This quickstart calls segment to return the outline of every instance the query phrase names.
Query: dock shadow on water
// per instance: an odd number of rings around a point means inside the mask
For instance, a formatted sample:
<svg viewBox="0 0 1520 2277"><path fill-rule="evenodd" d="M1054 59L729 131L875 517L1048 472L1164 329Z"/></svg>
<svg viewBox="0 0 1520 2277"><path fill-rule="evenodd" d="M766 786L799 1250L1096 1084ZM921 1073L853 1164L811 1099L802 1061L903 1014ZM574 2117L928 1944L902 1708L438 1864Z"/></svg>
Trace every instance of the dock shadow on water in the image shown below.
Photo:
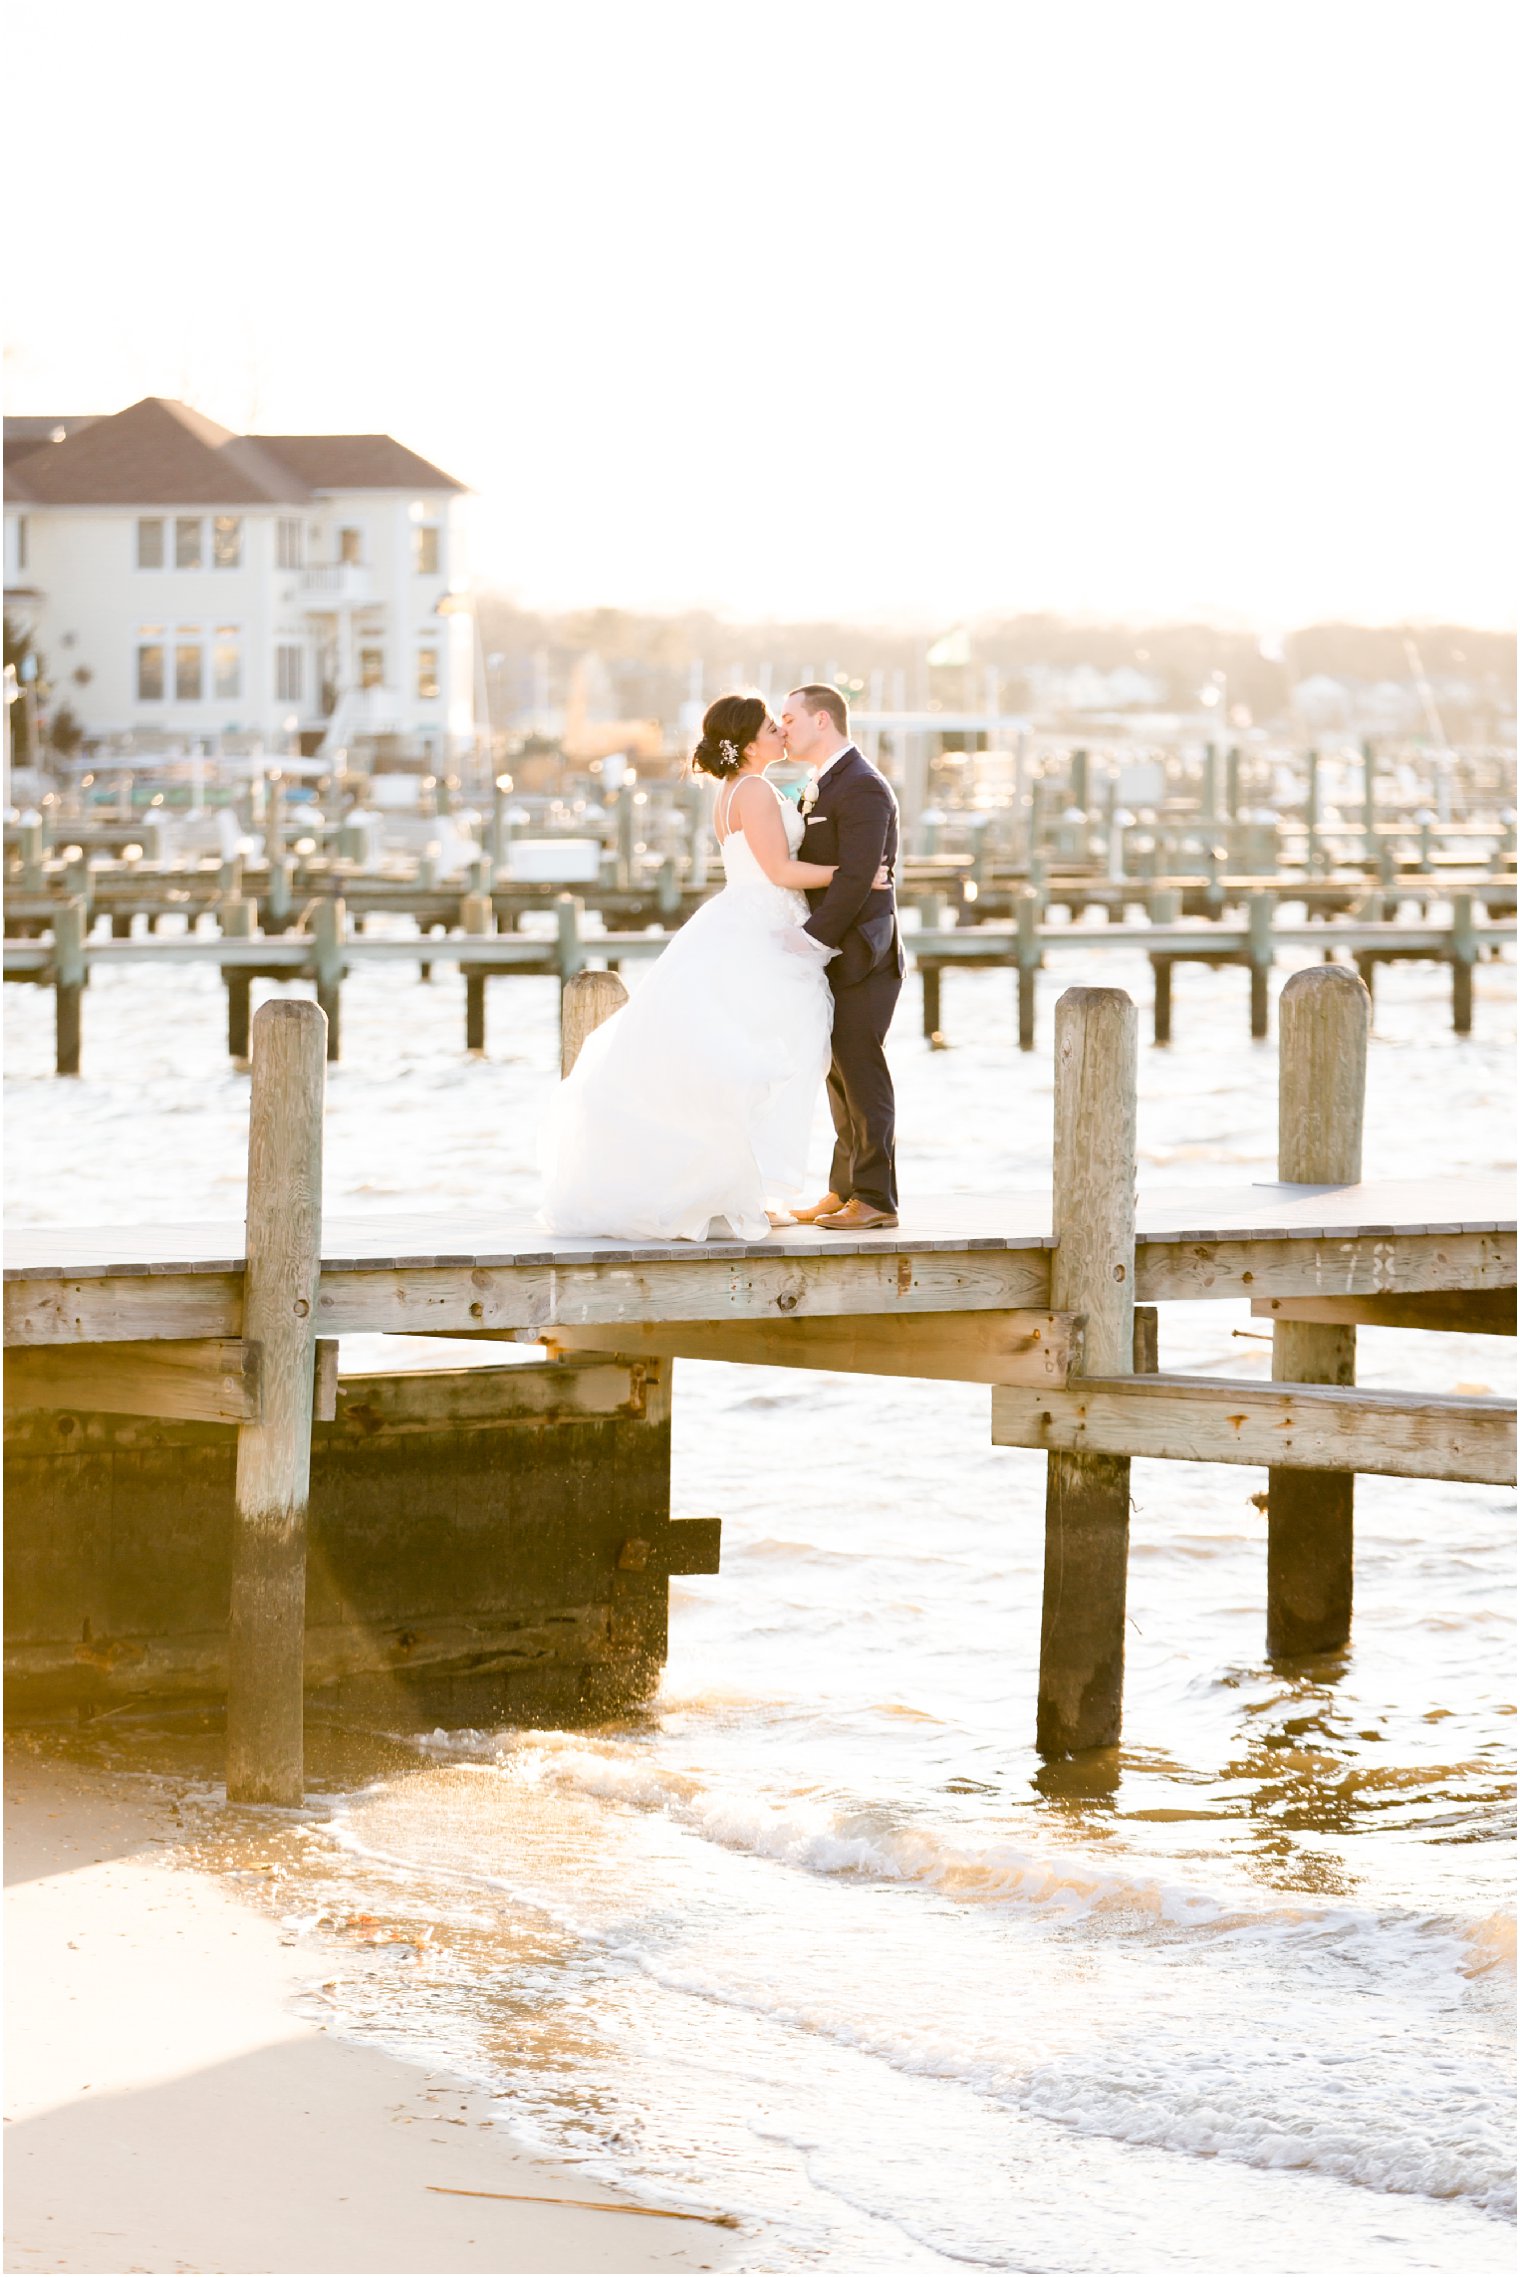
<svg viewBox="0 0 1520 2277"><path fill-rule="evenodd" d="M310 1719L308 1807L299 1814L228 1809L215 1721L116 1714L20 1740L170 1783L190 1863L222 1873L281 1920L304 1958L311 2015L492 2090L507 2124L644 2198L739 2216L743 2269L1317 2272L1498 2269L1512 2259L1509 1516L1505 1497L1483 1488L1370 1477L1357 1485L1356 1631L1349 1651L1275 1663L1264 1657L1265 1532L1252 1471L1134 1462L1125 1744L1044 1767L1033 1751L1044 1460L989 1443L986 1391L679 1362L672 1508L723 1513L724 1572L673 1586L669 1668L647 1711L586 1729L386 1731ZM958 975L958 1050L929 1057L905 1041L898 1076L921 1189L1035 1185L1050 1117L1034 1073L1011 1092L998 981ZM1426 1039L1411 978L1389 974L1373 1060L1368 1169L1389 1176L1445 1156L1488 1166L1507 1148L1498 1014L1465 1055ZM1272 1065L1249 1056L1224 981L1198 977L1196 1021L1208 1055L1142 1061L1141 1154L1180 1178L1270 1176L1249 1135L1271 1129ZM421 1107L389 1128L377 1108L431 1047L356 980L350 1021L376 1021L373 1070L334 1083L330 1131L340 1193L426 1160ZM532 1115L530 1082L497 1065L456 1087L446 1180L478 1185L500 1161L493 1134ZM1494 1383L1493 1342L1366 1331L1366 1382ZM1232 1337L1211 1306L1169 1308L1166 1367L1266 1376L1269 1345ZM85 1100L77 1140L56 1133L56 1211L81 1218L101 1123ZM994 1160L982 1144L989 1098L1008 1108ZM26 1101L31 1144L50 1138L37 1093Z"/></svg>

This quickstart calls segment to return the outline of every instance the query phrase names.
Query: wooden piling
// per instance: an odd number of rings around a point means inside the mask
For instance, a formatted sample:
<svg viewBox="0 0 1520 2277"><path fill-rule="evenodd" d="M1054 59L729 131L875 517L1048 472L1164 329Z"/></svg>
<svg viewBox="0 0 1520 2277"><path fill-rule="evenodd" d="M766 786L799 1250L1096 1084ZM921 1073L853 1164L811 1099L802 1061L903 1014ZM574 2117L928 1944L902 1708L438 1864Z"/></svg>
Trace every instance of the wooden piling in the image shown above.
<svg viewBox="0 0 1520 2277"><path fill-rule="evenodd" d="M561 1001L561 1078L569 1075L588 1036L627 1001L627 988L616 973L584 969L573 974L564 982Z"/></svg>
<svg viewBox="0 0 1520 2277"><path fill-rule="evenodd" d="M1457 893L1452 897L1452 1018L1454 1031L1461 1036L1471 1034L1473 1014L1473 975L1478 951L1474 919L1474 896L1470 893Z"/></svg>
<svg viewBox="0 0 1520 2277"><path fill-rule="evenodd" d="M237 1070L247 1070L250 1058L250 1003L252 975L247 967L231 967L224 970L224 981L227 994L228 1054ZM228 938L251 939L256 931L257 904L252 898L239 896L223 902L218 911L221 932Z"/></svg>
<svg viewBox="0 0 1520 2277"><path fill-rule="evenodd" d="M1280 1056L1278 1176L1288 1182L1318 1184L1356 1183L1361 1177L1364 1098L1371 1002L1363 983L1341 966L1319 965L1292 975L1279 999ZM1337 1649L1349 1639L1352 1612L1354 1473L1271 1468L1268 1475L1267 1650L1274 1658ZM1350 1385L1355 1381L1355 1328L1279 1320L1273 1326L1273 1379L1280 1382Z"/></svg>
<svg viewBox="0 0 1520 2277"><path fill-rule="evenodd" d="M1041 960L1039 937L1041 902L1038 892L1028 889L1018 896L1015 906L1016 935L1018 1048L1022 1051L1034 1050L1036 1036L1037 976Z"/></svg>
<svg viewBox="0 0 1520 2277"><path fill-rule="evenodd" d="M1273 899L1268 893L1253 893L1247 897L1248 959L1250 987L1250 1033L1253 1040L1265 1039L1269 1032L1270 978L1273 960Z"/></svg>
<svg viewBox="0 0 1520 2277"><path fill-rule="evenodd" d="M55 1064L57 1075L77 1076L81 1070L82 997L86 976L85 941L87 923L85 901L76 897L59 903L53 911L55 1006Z"/></svg>
<svg viewBox="0 0 1520 2277"><path fill-rule="evenodd" d="M1065 992L1056 1008L1052 1306L1086 1316L1085 1371L1093 1375L1132 1374L1134 1349L1135 1108L1138 1021L1135 1007L1123 990L1076 988ZM1130 1471L1129 1457L1060 1453L1047 1457L1046 1535L1036 1744L1045 1755L1063 1755L1117 1743L1121 1730Z"/></svg>
<svg viewBox="0 0 1520 2277"><path fill-rule="evenodd" d="M326 1020L321 1008L305 999L283 999L263 1004L254 1020L242 1336L258 1348L259 1416L239 1426L230 1614L226 1785L229 1801L299 1806L303 1799L303 1699L306 1536L321 1230L322 1127Z"/></svg>
<svg viewBox="0 0 1520 2277"><path fill-rule="evenodd" d="M942 967L938 964L921 961L919 966L922 991L922 1026L924 1038L932 1045L941 1040Z"/></svg>
<svg viewBox="0 0 1520 2277"><path fill-rule="evenodd" d="M333 1064L340 1058L340 1009L345 929L345 905L341 897L323 898L315 904L312 914L313 962L317 1001L327 1022L326 1059Z"/></svg>
<svg viewBox="0 0 1520 2277"><path fill-rule="evenodd" d="M465 973L466 1007L466 1051L473 1054L484 1055L486 1048L486 972L481 968L467 967ZM493 907L490 893L477 891L464 897L461 904L461 926L467 937L488 936L494 929Z"/></svg>

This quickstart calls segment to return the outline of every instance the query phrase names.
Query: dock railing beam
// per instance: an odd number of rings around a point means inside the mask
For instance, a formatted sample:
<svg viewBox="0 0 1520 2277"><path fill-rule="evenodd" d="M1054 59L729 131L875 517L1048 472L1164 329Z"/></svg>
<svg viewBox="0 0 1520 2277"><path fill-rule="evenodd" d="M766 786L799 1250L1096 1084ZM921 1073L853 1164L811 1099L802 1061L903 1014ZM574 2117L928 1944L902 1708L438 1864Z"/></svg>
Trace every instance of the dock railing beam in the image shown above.
<svg viewBox="0 0 1520 2277"><path fill-rule="evenodd" d="M264 1003L253 1020L243 1338L259 1350L260 1413L239 1427L229 1631L227 1794L231 1801L299 1806L303 1800L303 1702L306 1546L321 1232L322 1130L327 1022L318 1004L301 998Z"/></svg>
<svg viewBox="0 0 1520 2277"><path fill-rule="evenodd" d="M1135 1005L1120 989L1074 988L1056 1006L1052 1306L1086 1316L1085 1372L1096 1375L1133 1373L1135 1258L1135 1155L1138 1018ZM1048 1756L1117 1744L1121 1730L1130 1484L1129 1457L1060 1452L1047 1457L1046 1527L1037 1726L1037 1747Z"/></svg>
<svg viewBox="0 0 1520 2277"><path fill-rule="evenodd" d="M1371 1000L1363 983L1343 967L1321 965L1298 972L1284 985L1279 1001L1280 1053L1278 1175L1284 1181L1317 1184L1355 1183L1361 1179L1364 1101ZM1270 1655L1288 1657L1340 1648L1349 1640L1352 1613L1354 1473L1271 1468L1268 1475L1267 1649ZM1356 1328L1279 1320L1273 1327L1273 1380L1349 1386L1355 1383Z"/></svg>

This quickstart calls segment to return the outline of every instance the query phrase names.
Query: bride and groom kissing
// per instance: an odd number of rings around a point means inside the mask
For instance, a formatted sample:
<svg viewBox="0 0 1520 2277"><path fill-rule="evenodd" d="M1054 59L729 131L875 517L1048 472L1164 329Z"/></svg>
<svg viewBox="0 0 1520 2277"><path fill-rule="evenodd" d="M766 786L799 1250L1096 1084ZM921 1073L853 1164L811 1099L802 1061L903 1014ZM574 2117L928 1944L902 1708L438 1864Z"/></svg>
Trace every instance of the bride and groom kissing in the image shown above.
<svg viewBox="0 0 1520 2277"><path fill-rule="evenodd" d="M849 1234L897 1226L893 1088L883 1048L905 972L894 890L899 838L897 802L885 779L850 739L847 707L835 688L810 684L791 691L777 719L759 695L727 694L709 707L691 766L717 782L712 815L726 882L676 934L626 1003L589 1036L571 1073L559 1087L543 1135L543 1223L560 1235L663 1241L765 1238L773 1226L802 1222ZM810 1207L787 1207L802 1191L816 1098L825 1082L836 1135L828 1194ZM812 769L797 804L777 790L764 770L785 756Z"/></svg>

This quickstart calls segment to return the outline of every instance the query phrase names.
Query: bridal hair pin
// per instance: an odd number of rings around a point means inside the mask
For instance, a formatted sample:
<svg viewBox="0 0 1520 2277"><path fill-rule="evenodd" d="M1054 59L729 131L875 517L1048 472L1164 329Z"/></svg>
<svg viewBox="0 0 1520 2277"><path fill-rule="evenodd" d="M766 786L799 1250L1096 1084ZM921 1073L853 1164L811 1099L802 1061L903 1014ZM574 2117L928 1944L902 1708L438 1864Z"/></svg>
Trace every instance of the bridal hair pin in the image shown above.
<svg viewBox="0 0 1520 2277"><path fill-rule="evenodd" d="M724 763L729 766L737 766L739 755L737 747L731 740L725 739L719 743L719 756Z"/></svg>

